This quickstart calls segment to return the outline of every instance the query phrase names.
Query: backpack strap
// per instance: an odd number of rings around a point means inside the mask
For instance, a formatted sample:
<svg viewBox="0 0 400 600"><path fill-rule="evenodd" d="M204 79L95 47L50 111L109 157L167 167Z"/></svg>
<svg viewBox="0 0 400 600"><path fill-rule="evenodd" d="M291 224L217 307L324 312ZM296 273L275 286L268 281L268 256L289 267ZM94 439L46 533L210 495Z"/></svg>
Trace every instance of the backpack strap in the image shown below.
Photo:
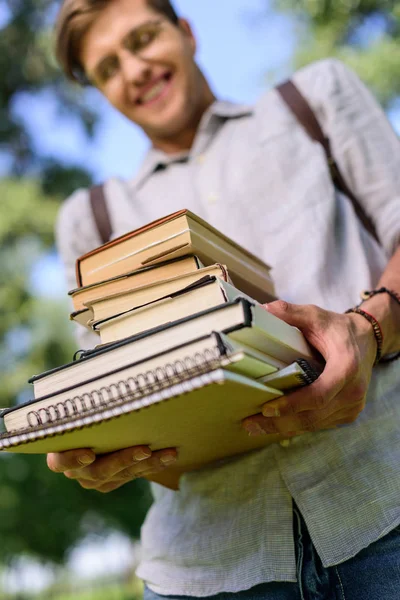
<svg viewBox="0 0 400 600"><path fill-rule="evenodd" d="M109 241L112 233L111 221L106 201L103 185L97 185L90 188L89 192L90 194L90 202L93 215L99 235L103 244Z"/></svg>
<svg viewBox="0 0 400 600"><path fill-rule="evenodd" d="M348 186L331 151L331 147L329 138L325 136L313 110L303 95L292 81L289 80L276 87L276 89L284 101L311 138L321 144L325 152L331 175L335 187L344 193L351 202L355 211L357 216L366 229L375 239L379 243L376 228L364 209Z"/></svg>

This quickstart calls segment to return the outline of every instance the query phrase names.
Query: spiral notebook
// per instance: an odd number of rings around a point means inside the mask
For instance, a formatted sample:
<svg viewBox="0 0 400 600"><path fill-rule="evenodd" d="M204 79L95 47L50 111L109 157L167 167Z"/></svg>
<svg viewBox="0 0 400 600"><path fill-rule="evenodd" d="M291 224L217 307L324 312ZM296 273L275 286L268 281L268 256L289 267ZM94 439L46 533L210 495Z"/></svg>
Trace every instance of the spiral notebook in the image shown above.
<svg viewBox="0 0 400 600"><path fill-rule="evenodd" d="M204 363L195 365L193 357L184 363L177 362L149 373L142 373L131 379L117 379L113 384L74 396L58 402L56 396L53 403L41 411L32 410L29 417L30 427L1 435L0 444L2 450L26 453L43 453L80 448L91 448L98 454L136 445L149 445L152 450L171 447L177 447L179 456L174 473L189 471L228 457L259 448L277 438L250 438L241 426L242 419L259 411L264 403L281 395L279 391L267 387L246 376L228 370L235 358L216 358L216 352L213 356L203 355Z"/></svg>
<svg viewBox="0 0 400 600"><path fill-rule="evenodd" d="M183 347L173 349L155 359L127 366L94 381L89 380L75 387L3 412L9 432L0 436L0 450L28 453L44 453L79 448L91 448L99 454L135 445L148 445L154 450L171 447L178 447L179 461L169 476L198 468L213 462L256 449L277 440L278 436L249 437L240 424L245 417L259 412L264 403L283 394L279 391L250 378L272 370L259 354L234 343L221 334L214 333ZM21 428L21 423L14 419L22 411L28 425ZM161 474L160 482L166 483ZM304 383L310 380L305 376Z"/></svg>
<svg viewBox="0 0 400 600"><path fill-rule="evenodd" d="M99 398L96 392L63 405L65 411L71 410L76 415L66 419L58 415L54 422L26 429L16 434L3 434L0 441L2 449L26 453L46 453L52 451L63 451L74 448L91 448L98 454L136 445L149 445L152 450L171 447L177 447L179 460L166 477L200 468L216 461L254 450L278 440L278 436L249 437L240 424L245 417L258 412L264 403L278 396L279 392L242 375L223 369L217 369L190 377L182 372L180 382L158 391L152 391L152 384L138 395L128 393L129 383L122 380L117 387L124 394L114 399L107 408L90 408L91 400ZM157 480L163 484L165 479L161 473ZM53 406L55 416L58 407Z"/></svg>
<svg viewBox="0 0 400 600"><path fill-rule="evenodd" d="M153 355L147 359L129 363L94 375L93 369L86 380L76 381L71 376L66 386L61 387L48 386L50 392L23 404L4 411L4 421L7 431L16 431L26 428L50 423L60 418L71 418L79 411L91 408L104 408L116 398L123 397L127 394L144 395L147 388L162 389L180 381L184 377L208 371L221 366L256 379L261 378L276 371L276 367L268 363L269 357L261 352L233 341L221 333L213 333L187 343ZM89 396L84 404L81 399ZM129 388L124 389L127 381Z"/></svg>

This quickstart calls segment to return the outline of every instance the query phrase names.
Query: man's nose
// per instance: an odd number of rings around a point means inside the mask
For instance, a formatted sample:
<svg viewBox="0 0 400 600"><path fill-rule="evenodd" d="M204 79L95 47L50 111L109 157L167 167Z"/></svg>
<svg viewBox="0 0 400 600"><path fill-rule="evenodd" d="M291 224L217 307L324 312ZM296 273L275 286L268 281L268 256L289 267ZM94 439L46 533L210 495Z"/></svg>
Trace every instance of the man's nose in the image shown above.
<svg viewBox="0 0 400 600"><path fill-rule="evenodd" d="M133 84L139 86L147 82L151 74L151 67L143 58L124 49L120 57L120 69L126 83Z"/></svg>

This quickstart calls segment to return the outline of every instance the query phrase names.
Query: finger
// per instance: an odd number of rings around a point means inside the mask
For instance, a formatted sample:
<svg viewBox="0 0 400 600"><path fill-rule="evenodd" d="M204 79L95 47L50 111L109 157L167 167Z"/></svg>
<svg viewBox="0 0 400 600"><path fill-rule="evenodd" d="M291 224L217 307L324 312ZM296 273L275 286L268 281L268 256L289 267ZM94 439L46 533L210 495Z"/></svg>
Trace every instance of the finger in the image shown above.
<svg viewBox="0 0 400 600"><path fill-rule="evenodd" d="M299 417L289 417L273 419L264 417L261 413L247 418L241 424L250 436L257 436L269 434L281 434L285 435L289 432L302 429Z"/></svg>
<svg viewBox="0 0 400 600"><path fill-rule="evenodd" d="M51 453L47 455L47 465L53 472L60 473L73 469L82 469L93 463L96 459L95 453L89 449L79 449L64 452L62 453Z"/></svg>
<svg viewBox="0 0 400 600"><path fill-rule="evenodd" d="M359 403L350 406L345 410L340 411L336 413L332 417L325 420L321 421L320 426L321 429L328 429L336 427L342 425L350 424L356 421L358 417L362 411L363 405Z"/></svg>
<svg viewBox="0 0 400 600"><path fill-rule="evenodd" d="M109 493L118 489L128 483L128 481L124 480L117 480L115 481L107 482L98 487L93 489L97 492L104 493Z"/></svg>
<svg viewBox="0 0 400 600"><path fill-rule="evenodd" d="M330 357L330 352L335 346L334 340L340 343L345 321L343 315L339 315L332 313L314 305L303 305L291 304L280 300L275 302L265 305L266 310L287 323L300 329L311 346L326 360Z"/></svg>
<svg viewBox="0 0 400 600"><path fill-rule="evenodd" d="M296 427L296 430L312 431L316 431L333 426L344 419L348 422L353 422L359 415L365 403L358 401L349 404L348 400L344 406L340 398L336 398L327 408L326 410L306 411L297 415L300 424L300 428Z"/></svg>
<svg viewBox="0 0 400 600"><path fill-rule="evenodd" d="M95 490L101 493L109 493L118 489L127 483L126 481L116 481L112 482L108 482L104 484Z"/></svg>
<svg viewBox="0 0 400 600"><path fill-rule="evenodd" d="M277 433L287 435L288 433L300 431L316 431L322 428L320 423L330 421L335 422L335 414L339 409L336 402L332 402L324 410L309 411L305 411L287 416L282 416L278 418L272 418L264 417L261 413L247 418L243 422L243 426L248 433L252 436Z"/></svg>
<svg viewBox="0 0 400 600"><path fill-rule="evenodd" d="M327 408L334 398L336 398L342 391L347 382L345 373L342 365L332 358L326 365L324 371L316 381L308 386L304 387L278 399L270 401L262 407L262 414L267 417L279 417L293 415L307 411L323 410Z"/></svg>
<svg viewBox="0 0 400 600"><path fill-rule="evenodd" d="M106 480L110 478L116 473L127 467L147 459L151 457L152 453L148 446L135 446L97 457L96 461L84 469L69 469L65 473L67 477L76 479L81 478L83 479Z"/></svg>
<svg viewBox="0 0 400 600"><path fill-rule="evenodd" d="M104 482L99 480L95 481L86 479L77 478L76 481L82 488L86 490L90 490L100 492L104 491L105 493L112 490L117 488L132 481L138 478L133 476L129 479L113 479L109 481Z"/></svg>
<svg viewBox="0 0 400 600"><path fill-rule="evenodd" d="M95 482L91 480L81 479L76 480L79 485L84 489L98 492L107 493L112 491L128 483L135 478L130 479L132 480L113 480L106 482L98 482L100 481Z"/></svg>
<svg viewBox="0 0 400 600"><path fill-rule="evenodd" d="M266 418L261 414L254 415L243 420L243 426L248 433L252 436L278 433L289 436L299 432L312 432L333 427L338 424L350 423L355 421L365 405L365 398L360 400L350 401L346 400L344 406L341 398L337 397L324 410L306 411L285 417L273 418Z"/></svg>
<svg viewBox="0 0 400 600"><path fill-rule="evenodd" d="M103 477L100 479L113 480L122 480L126 482L138 477L164 470L166 467L175 463L177 459L177 455L176 451L171 449L172 450L165 450L154 453L151 457L147 459L128 466L109 476ZM98 476L95 481L99 480Z"/></svg>
<svg viewBox="0 0 400 600"><path fill-rule="evenodd" d="M282 300L278 300L265 305L265 309L272 314L291 325L297 327L303 331L314 329L316 324L323 323L327 318L328 312L321 308L313 305L303 305L293 304Z"/></svg>
<svg viewBox="0 0 400 600"><path fill-rule="evenodd" d="M116 475L114 479L120 481L126 482L138 478L150 476L166 469L171 466L176 462L177 458L176 456L168 455L164 455L160 456L155 456L139 465L125 469Z"/></svg>
<svg viewBox="0 0 400 600"><path fill-rule="evenodd" d="M97 487L99 483L108 481L119 478L121 473L131 468L132 477L139 476L143 471L159 469L160 470L166 466L176 461L177 457L177 453L175 449L167 449L153 453L146 447L141 447L139 452L137 447L116 452L100 458L92 465L83 471L69 471L64 474L71 479L84 479L92 482L91 488Z"/></svg>
<svg viewBox="0 0 400 600"><path fill-rule="evenodd" d="M91 478L82 477L82 472L73 471L71 472L65 472L65 476L71 479L76 479L81 486L86 489L90 489L102 491L106 483L111 485L106 488L110 487L109 492L113 486L111 484L118 483L118 487L135 479L148 476L166 469L169 466L176 462L177 458L176 452L168 451L161 451L150 458L134 465L126 468L116 474L106 481L103 477Z"/></svg>

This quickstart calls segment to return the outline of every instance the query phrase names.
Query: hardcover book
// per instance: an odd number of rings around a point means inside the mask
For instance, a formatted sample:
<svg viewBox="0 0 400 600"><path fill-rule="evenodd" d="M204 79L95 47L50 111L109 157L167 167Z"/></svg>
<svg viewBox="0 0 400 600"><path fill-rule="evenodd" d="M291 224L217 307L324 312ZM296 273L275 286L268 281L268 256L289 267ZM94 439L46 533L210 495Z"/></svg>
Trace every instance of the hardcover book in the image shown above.
<svg viewBox="0 0 400 600"><path fill-rule="evenodd" d="M114 316L149 304L165 297L189 286L194 285L206 276L217 277L225 281L229 282L228 270L222 265L217 264L209 267L201 268L194 272L178 276L110 295L106 295L90 301L86 301L86 308L71 314L70 318L80 323L90 329L92 321L98 321L110 318Z"/></svg>
<svg viewBox="0 0 400 600"><path fill-rule="evenodd" d="M217 262L226 265L236 286L262 304L275 298L274 288L269 272L269 266L190 211L184 209L126 234L107 243L78 258L76 265L77 287L85 286L141 268L188 255L196 255L206 267Z"/></svg>
<svg viewBox="0 0 400 600"><path fill-rule="evenodd" d="M138 270L114 277L85 286L74 289L68 292L69 295L72 299L73 305L76 312L85 309L87 302L91 302L103 297L132 290L184 275L194 273L198 270L203 268L204 266L198 258L194 256L186 256L165 263L161 263L151 267L144 267Z"/></svg>

